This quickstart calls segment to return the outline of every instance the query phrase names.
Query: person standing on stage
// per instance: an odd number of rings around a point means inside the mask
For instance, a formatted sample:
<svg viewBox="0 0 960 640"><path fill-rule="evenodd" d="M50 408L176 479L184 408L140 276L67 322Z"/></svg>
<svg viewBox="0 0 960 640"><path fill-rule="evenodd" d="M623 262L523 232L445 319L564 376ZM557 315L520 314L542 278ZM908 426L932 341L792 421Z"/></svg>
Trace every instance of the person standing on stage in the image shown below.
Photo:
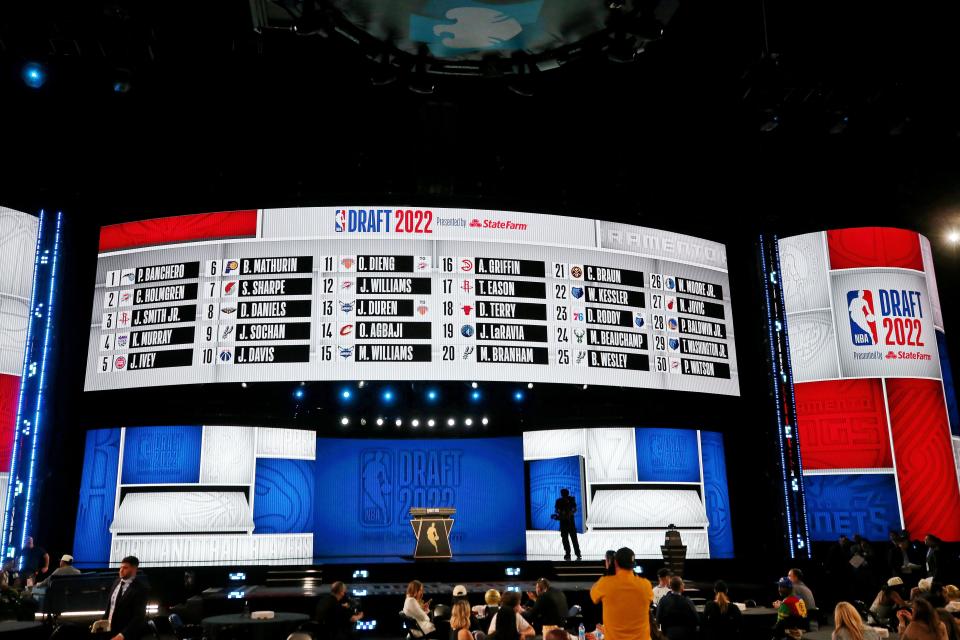
<svg viewBox="0 0 960 640"><path fill-rule="evenodd" d="M560 491L561 497L556 500L555 505L555 511L553 518L559 521L561 538L565 554L564 560L571 560L570 539L572 539L573 547L577 560L581 560L581 554L578 541L575 517L577 506L575 498L571 496L568 489L564 488Z"/></svg>

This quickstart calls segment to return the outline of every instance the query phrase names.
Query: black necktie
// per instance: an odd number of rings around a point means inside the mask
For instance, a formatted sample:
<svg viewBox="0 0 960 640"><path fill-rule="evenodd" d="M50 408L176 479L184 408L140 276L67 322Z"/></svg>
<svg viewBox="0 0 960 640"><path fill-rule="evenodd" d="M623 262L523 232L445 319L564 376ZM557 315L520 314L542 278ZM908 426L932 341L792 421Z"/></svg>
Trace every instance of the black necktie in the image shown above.
<svg viewBox="0 0 960 640"><path fill-rule="evenodd" d="M121 580L119 592L117 598L117 602L119 602L122 597L124 593L125 588L126 584L122 581Z"/></svg>

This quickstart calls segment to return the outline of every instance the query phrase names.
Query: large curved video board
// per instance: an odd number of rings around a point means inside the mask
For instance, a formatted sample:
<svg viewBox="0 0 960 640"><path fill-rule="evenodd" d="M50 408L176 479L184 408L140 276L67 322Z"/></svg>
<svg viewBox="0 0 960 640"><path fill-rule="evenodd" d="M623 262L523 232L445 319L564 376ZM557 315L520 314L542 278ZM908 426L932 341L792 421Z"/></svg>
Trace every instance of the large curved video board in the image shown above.
<svg viewBox="0 0 960 640"><path fill-rule="evenodd" d="M581 383L739 395L726 251L723 244L674 233L604 221L527 213L455 209L356 206L256 210L162 218L102 228L89 342L86 391L182 384L252 381L352 380L465 380Z"/></svg>
<svg viewBox="0 0 960 640"><path fill-rule="evenodd" d="M930 532L948 541L960 540L960 464L960 432L931 247L928 239L912 231L888 228L866 227L806 234L780 239L779 248L795 395L807 517L813 541L834 541L838 536L860 534L871 539L886 537L889 531L905 528L918 537Z"/></svg>

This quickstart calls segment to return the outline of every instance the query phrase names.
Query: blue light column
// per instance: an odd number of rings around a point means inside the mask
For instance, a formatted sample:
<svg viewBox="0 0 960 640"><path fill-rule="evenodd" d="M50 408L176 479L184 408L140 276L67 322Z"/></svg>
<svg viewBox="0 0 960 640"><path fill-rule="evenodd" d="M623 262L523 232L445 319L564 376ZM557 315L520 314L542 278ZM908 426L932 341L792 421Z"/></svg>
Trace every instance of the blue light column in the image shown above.
<svg viewBox="0 0 960 640"><path fill-rule="evenodd" d="M773 391L778 432L778 439L783 487L783 515L787 531L787 545L791 558L811 558L811 553L803 481L803 472L798 433L794 391L794 383L791 365L786 313L783 303L783 293L780 275L780 261L777 235L761 235L760 240L760 257L762 266Z"/></svg>
<svg viewBox="0 0 960 640"><path fill-rule="evenodd" d="M33 512L37 498L36 469L44 445L43 426L45 415L45 400L51 381L51 372L46 369L54 335L55 307L58 293L57 286L58 264L60 250L62 214L48 215L41 210L38 232L30 310L17 414L16 430L13 441L6 506L3 516L2 543L4 557L13 558L23 547L27 537L31 535Z"/></svg>

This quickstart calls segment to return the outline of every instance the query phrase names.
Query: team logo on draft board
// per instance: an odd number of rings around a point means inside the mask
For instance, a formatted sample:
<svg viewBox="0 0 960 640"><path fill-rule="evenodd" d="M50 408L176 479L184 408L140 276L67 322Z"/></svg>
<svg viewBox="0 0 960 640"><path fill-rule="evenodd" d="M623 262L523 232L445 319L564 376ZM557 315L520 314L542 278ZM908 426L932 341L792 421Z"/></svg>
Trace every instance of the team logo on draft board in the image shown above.
<svg viewBox="0 0 960 640"><path fill-rule="evenodd" d="M677 305L676 296L666 296L665 302L665 306L666 310L671 311L676 311Z"/></svg>
<svg viewBox="0 0 960 640"><path fill-rule="evenodd" d="M342 232L346 231L347 227L347 209L337 209L335 212L335 232Z"/></svg>
<svg viewBox="0 0 960 640"><path fill-rule="evenodd" d="M576 340L578 344L582 344L585 336L585 330L581 329L574 329L573 333L574 333Z"/></svg>
<svg viewBox="0 0 960 640"><path fill-rule="evenodd" d="M219 308L221 314L231 315L237 312L237 307L233 305L223 305Z"/></svg>
<svg viewBox="0 0 960 640"><path fill-rule="evenodd" d="M119 306L132 306L133 298L133 290L121 290L119 296Z"/></svg>
<svg viewBox="0 0 960 640"><path fill-rule="evenodd" d="M119 311L117 323L118 328L125 328L130 327L132 319L131 314L127 311Z"/></svg>
<svg viewBox="0 0 960 640"><path fill-rule="evenodd" d="M680 359L672 357L669 360L669 369L671 374L679 374L682 372Z"/></svg>
<svg viewBox="0 0 960 640"><path fill-rule="evenodd" d="M121 284L135 284L135 272L133 269L129 269L123 271L121 278Z"/></svg>
<svg viewBox="0 0 960 640"><path fill-rule="evenodd" d="M471 325L463 325L461 328L461 332L462 336L467 337L473 337L475 330Z"/></svg>
<svg viewBox="0 0 960 640"><path fill-rule="evenodd" d="M227 341L232 339L235 331L235 325L231 324L229 325L223 325L223 330L221 334L221 340Z"/></svg>
<svg viewBox="0 0 960 640"><path fill-rule="evenodd" d="M668 339L668 346L671 351L675 352L679 351L680 347L680 342L678 338L672 337Z"/></svg>
<svg viewBox="0 0 960 640"><path fill-rule="evenodd" d="M675 278L667 276L664 281L664 286L666 290L671 291L676 290L676 282Z"/></svg>
<svg viewBox="0 0 960 640"><path fill-rule="evenodd" d="M218 364L228 364L233 362L234 353L232 347L219 347L218 350L217 361L218 359Z"/></svg>
<svg viewBox="0 0 960 640"><path fill-rule="evenodd" d="M582 311L573 311L571 314L572 320L576 322L585 322L585 313Z"/></svg>
<svg viewBox="0 0 960 640"><path fill-rule="evenodd" d="M119 355L114 360L114 370L124 370L126 367L127 361L125 356Z"/></svg>
<svg viewBox="0 0 960 640"><path fill-rule="evenodd" d="M350 301L351 302L341 302L341 311L344 313L352 313L354 306L354 302Z"/></svg>
<svg viewBox="0 0 960 640"><path fill-rule="evenodd" d="M575 357L575 361L574 361L576 365L582 365L585 363L587 352L584 350L578 350Z"/></svg>
<svg viewBox="0 0 960 640"><path fill-rule="evenodd" d="M470 292L472 289L472 285L470 280L464 280L462 283L461 287L464 292Z"/></svg>
<svg viewBox="0 0 960 640"><path fill-rule="evenodd" d="M847 293L848 313L850 324L852 343L856 346L870 346L878 344L879 340L874 305L873 292L869 290L854 290Z"/></svg>
<svg viewBox="0 0 960 640"><path fill-rule="evenodd" d="M348 359L352 356L353 352L353 347L347 347L339 346L339 354L343 359Z"/></svg>
<svg viewBox="0 0 960 640"><path fill-rule="evenodd" d="M115 348L118 349L126 349L128 345L129 339L129 334L123 333L125 334L117 334Z"/></svg>
<svg viewBox="0 0 960 640"><path fill-rule="evenodd" d="M393 471L392 456L389 451L380 449L369 449L361 452L359 469L361 482L360 521L364 526L381 527L389 526L392 522L392 511L390 507L393 503L392 469Z"/></svg>
<svg viewBox="0 0 960 640"><path fill-rule="evenodd" d="M578 265L571 265L569 272L572 279L579 280L583 278L583 268Z"/></svg>
<svg viewBox="0 0 960 640"><path fill-rule="evenodd" d="M416 309L417 313L422 316L426 315L429 311L429 308L425 300L420 300Z"/></svg>
<svg viewBox="0 0 960 640"><path fill-rule="evenodd" d="M667 327L668 331L673 332L678 332L678 319L675 317L667 317Z"/></svg>
<svg viewBox="0 0 960 640"><path fill-rule="evenodd" d="M237 295L238 289L238 281L232 280L223 283L223 288L222 293L223 297L232 297Z"/></svg>
<svg viewBox="0 0 960 640"><path fill-rule="evenodd" d="M460 265L460 270L464 272L472 272L474 268L474 264L473 261L467 258L462 258Z"/></svg>
<svg viewBox="0 0 960 640"><path fill-rule="evenodd" d="M463 355L463 360L467 360L471 354L475 351L473 346L467 346L464 350Z"/></svg>
<svg viewBox="0 0 960 640"><path fill-rule="evenodd" d="M636 328L643 328L645 325L645 316L641 313L637 313L634 320Z"/></svg>
<svg viewBox="0 0 960 640"><path fill-rule="evenodd" d="M462 307L463 313L468 316L471 315L473 308L471 305L465 305L463 306Z"/></svg>
<svg viewBox="0 0 960 640"><path fill-rule="evenodd" d="M343 257L340 261L343 267L347 270L351 270L355 262L354 258L350 257Z"/></svg>
<svg viewBox="0 0 960 640"><path fill-rule="evenodd" d="M584 293L584 289L581 287L571 287L571 293L574 298L579 300L583 297Z"/></svg>
<svg viewBox="0 0 960 640"><path fill-rule="evenodd" d="M339 334L342 336L347 336L352 334L354 325L352 324L347 324L340 327Z"/></svg>
<svg viewBox="0 0 960 640"><path fill-rule="evenodd" d="M235 259L228 259L224 261L223 274L226 275L233 275L239 271L239 261Z"/></svg>
<svg viewBox="0 0 960 640"><path fill-rule="evenodd" d="M353 286L353 281L348 279L344 279L341 283L341 289L344 290L350 290Z"/></svg>
<svg viewBox="0 0 960 640"><path fill-rule="evenodd" d="M427 256L419 256L415 259L417 260L415 269L419 272L428 271L432 268L432 258Z"/></svg>

